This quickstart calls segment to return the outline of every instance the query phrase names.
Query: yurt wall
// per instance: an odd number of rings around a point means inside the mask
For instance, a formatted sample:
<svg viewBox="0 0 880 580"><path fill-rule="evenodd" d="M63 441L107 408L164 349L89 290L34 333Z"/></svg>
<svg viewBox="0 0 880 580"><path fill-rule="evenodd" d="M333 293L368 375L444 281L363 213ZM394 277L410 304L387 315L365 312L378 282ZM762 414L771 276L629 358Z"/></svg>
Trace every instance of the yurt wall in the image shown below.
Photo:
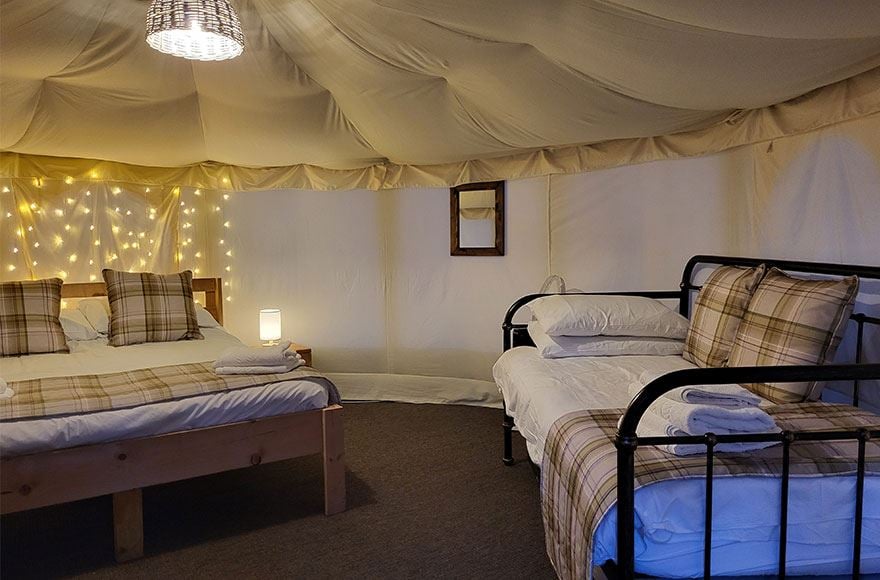
<svg viewBox="0 0 880 580"><path fill-rule="evenodd" d="M417 189L382 191L313 192L291 190L232 194L226 211L236 219L227 241L234 255L248 255L247 260L233 261L234 296L227 306L228 325L245 340L257 338L257 309L274 305L282 308L285 333L313 347L316 361L334 377L349 396L444 400L497 401L490 369L500 350L500 322L507 306L519 296L536 289L548 273L547 177L510 182L507 191L508 248L504 257L453 257L449 255L449 195L447 189ZM448 381L427 377L458 377L474 381ZM381 378L368 375L389 373L406 376Z"/></svg>
<svg viewBox="0 0 880 580"><path fill-rule="evenodd" d="M675 289L686 258L698 253L719 253L872 264L880 255L880 191L880 117L874 115L808 133L700 157L661 161L591 172L507 181L507 251L504 257L449 256L449 190L440 188L330 191L287 190L227 192L166 185L50 179L3 179L12 194L2 196L3 279L63 275L68 282L100 279L100 267L165 271L191 267L197 275L224 277L226 326L245 341L257 341L259 308L281 307L285 336L312 346L316 362L337 381L348 398L448 401L494 404L499 401L490 370L501 349L500 323L509 304L523 294L536 291L549 273L564 275L569 286L590 290ZM880 289L864 288L878 298L866 309L877 311ZM868 349L880 350L880 336L867 340ZM852 353L851 338L842 351Z"/></svg>
<svg viewBox="0 0 880 580"><path fill-rule="evenodd" d="M810 133L704 157L658 162L580 174L508 182L508 251L505 257L454 257L449 255L448 194L442 189L330 192L281 191L240 193L232 196L226 211L235 218L234 252L249 258L235 263L235 299L229 306L229 325L239 337L256 339L256 310L269 305L283 308L286 333L315 347L316 357L352 396L488 402L496 400L490 369L500 350L500 320L514 298L537 289L548 273L561 274L570 285L589 290L675 289L685 260L697 253L719 253L874 264L880 254L880 191L880 117L875 116ZM880 336L867 345L880 351ZM446 381L441 377L459 377L473 381ZM380 378L359 373L401 375ZM864 288L879 298L880 289Z"/></svg>

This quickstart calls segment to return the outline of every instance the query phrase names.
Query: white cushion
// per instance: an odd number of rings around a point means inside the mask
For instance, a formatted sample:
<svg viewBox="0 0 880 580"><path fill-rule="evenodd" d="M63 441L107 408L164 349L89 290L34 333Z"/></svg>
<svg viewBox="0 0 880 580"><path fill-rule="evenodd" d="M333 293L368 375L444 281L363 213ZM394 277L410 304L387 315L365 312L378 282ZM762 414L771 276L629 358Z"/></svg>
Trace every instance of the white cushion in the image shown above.
<svg viewBox="0 0 880 580"><path fill-rule="evenodd" d="M109 329L110 313L109 301L107 297L92 297L78 300L77 307L94 329L101 334L106 335ZM196 302L196 313L199 327L212 328L221 326L207 310L203 306Z"/></svg>
<svg viewBox="0 0 880 580"><path fill-rule="evenodd" d="M542 296L529 304L531 312L549 336L631 336L685 339L688 328L688 320L655 299L636 296L565 295Z"/></svg>
<svg viewBox="0 0 880 580"><path fill-rule="evenodd" d="M221 326L206 308L197 302L195 303L196 309L196 313L199 327L209 328L213 328Z"/></svg>
<svg viewBox="0 0 880 580"><path fill-rule="evenodd" d="M75 340L79 341L94 340L99 337L99 333L94 329L82 312L77 309L68 308L60 310L59 319L65 335L68 340Z"/></svg>
<svg viewBox="0 0 880 580"><path fill-rule="evenodd" d="M650 337L616 336L588 336L584 337L568 336L549 336L536 320L528 324L528 331L538 350L539 355L544 358L557 358L591 356L614 356L637 355L664 356L681 355L685 343L681 340Z"/></svg>
<svg viewBox="0 0 880 580"><path fill-rule="evenodd" d="M107 334L109 330L110 314L109 298L105 297L97 297L85 298L78 301L77 306L94 329L99 333L103 335Z"/></svg>

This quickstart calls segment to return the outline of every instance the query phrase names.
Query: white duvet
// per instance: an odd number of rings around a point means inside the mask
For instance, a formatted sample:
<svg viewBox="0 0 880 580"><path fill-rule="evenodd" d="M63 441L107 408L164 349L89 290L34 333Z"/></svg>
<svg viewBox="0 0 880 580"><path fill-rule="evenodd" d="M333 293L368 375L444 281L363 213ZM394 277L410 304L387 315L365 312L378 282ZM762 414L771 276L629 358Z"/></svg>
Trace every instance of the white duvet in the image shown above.
<svg viewBox="0 0 880 580"><path fill-rule="evenodd" d="M321 380L293 380L262 386L205 395L133 408L62 417L0 423L0 454L7 456L172 432L325 407L328 401L327 387ZM140 344L122 347L108 347L106 339L83 341L70 341L71 352L0 358L0 377L9 382L33 378L110 373L149 367L211 361L229 347L242 345L238 339L221 328L201 328L206 340Z"/></svg>
<svg viewBox="0 0 880 580"><path fill-rule="evenodd" d="M537 465L541 465L545 440L552 424L562 415L576 410L626 407L630 400L626 388L644 372L659 374L694 366L677 356L636 356L542 359L533 347L518 347L503 353L492 370L510 414L527 442L528 454ZM713 575L776 574L780 502L779 481L770 477L716 477L713 508ZM704 480L673 480L646 486L636 491L636 571L656 576L677 577L702 576L704 499ZM792 574L849 574L851 565L855 488L854 476L834 476L791 479L787 557L787 571ZM880 574L880 477L866 478L862 551L862 572ZM600 564L614 558L616 551L616 509L612 509L602 520L594 538L593 562Z"/></svg>

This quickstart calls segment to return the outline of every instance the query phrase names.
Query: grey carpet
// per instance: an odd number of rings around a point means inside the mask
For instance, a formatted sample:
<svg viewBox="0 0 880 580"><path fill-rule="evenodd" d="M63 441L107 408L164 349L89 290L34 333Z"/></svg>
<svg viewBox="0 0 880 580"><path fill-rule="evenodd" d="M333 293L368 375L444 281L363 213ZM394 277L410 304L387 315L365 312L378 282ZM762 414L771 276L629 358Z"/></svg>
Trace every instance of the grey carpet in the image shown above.
<svg viewBox="0 0 880 580"><path fill-rule="evenodd" d="M103 497L3 517L0 523L0 573L3 579L72 576L119 578L235 577L245 578L555 578L544 548L537 482L527 461L508 468L501 465L500 411L473 407L385 403L349 404L345 408L349 511L329 518L322 515L322 470L318 458L304 458L149 488L144 491L145 558L117 566L113 561L110 499ZM527 457L522 439L515 436L517 458Z"/></svg>

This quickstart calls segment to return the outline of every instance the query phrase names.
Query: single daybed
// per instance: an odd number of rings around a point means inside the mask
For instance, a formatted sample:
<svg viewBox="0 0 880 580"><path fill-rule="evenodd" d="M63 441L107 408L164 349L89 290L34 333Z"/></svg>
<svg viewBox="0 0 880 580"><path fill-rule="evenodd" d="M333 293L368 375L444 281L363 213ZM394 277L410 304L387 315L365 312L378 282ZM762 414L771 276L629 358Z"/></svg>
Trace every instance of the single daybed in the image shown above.
<svg viewBox="0 0 880 580"><path fill-rule="evenodd" d="M859 574L880 571L880 424L880 417L859 407L861 390L880 380L880 364L863 362L866 341L880 341L880 319L857 309L845 311L855 338L855 364L699 367L678 355L591 356L541 357L525 323L513 322L518 311L545 295L533 293L514 302L503 322L504 351L493 371L504 400L504 464L513 465L511 434L515 425L526 440L530 460L540 468L542 499L548 553L560 578L584 578L592 575L631 578L635 573L667 577L774 574ZM783 402L764 401L761 405L779 427L773 432L728 434L696 433L685 436L639 436L647 410L667 393L685 385L770 384L783 387L797 382L854 381L852 405L783 397ZM801 276L834 280L855 275L874 290L880 278L880 267L716 256L695 256L686 265L679 290L621 294L676 302L677 312L686 317L694 312L693 299L702 286L695 281L718 267L776 269ZM766 449L737 453L721 453L725 445L773 445ZM699 452L682 456L670 455L669 448L699 445ZM627 385L643 376L654 377L634 395Z"/></svg>

